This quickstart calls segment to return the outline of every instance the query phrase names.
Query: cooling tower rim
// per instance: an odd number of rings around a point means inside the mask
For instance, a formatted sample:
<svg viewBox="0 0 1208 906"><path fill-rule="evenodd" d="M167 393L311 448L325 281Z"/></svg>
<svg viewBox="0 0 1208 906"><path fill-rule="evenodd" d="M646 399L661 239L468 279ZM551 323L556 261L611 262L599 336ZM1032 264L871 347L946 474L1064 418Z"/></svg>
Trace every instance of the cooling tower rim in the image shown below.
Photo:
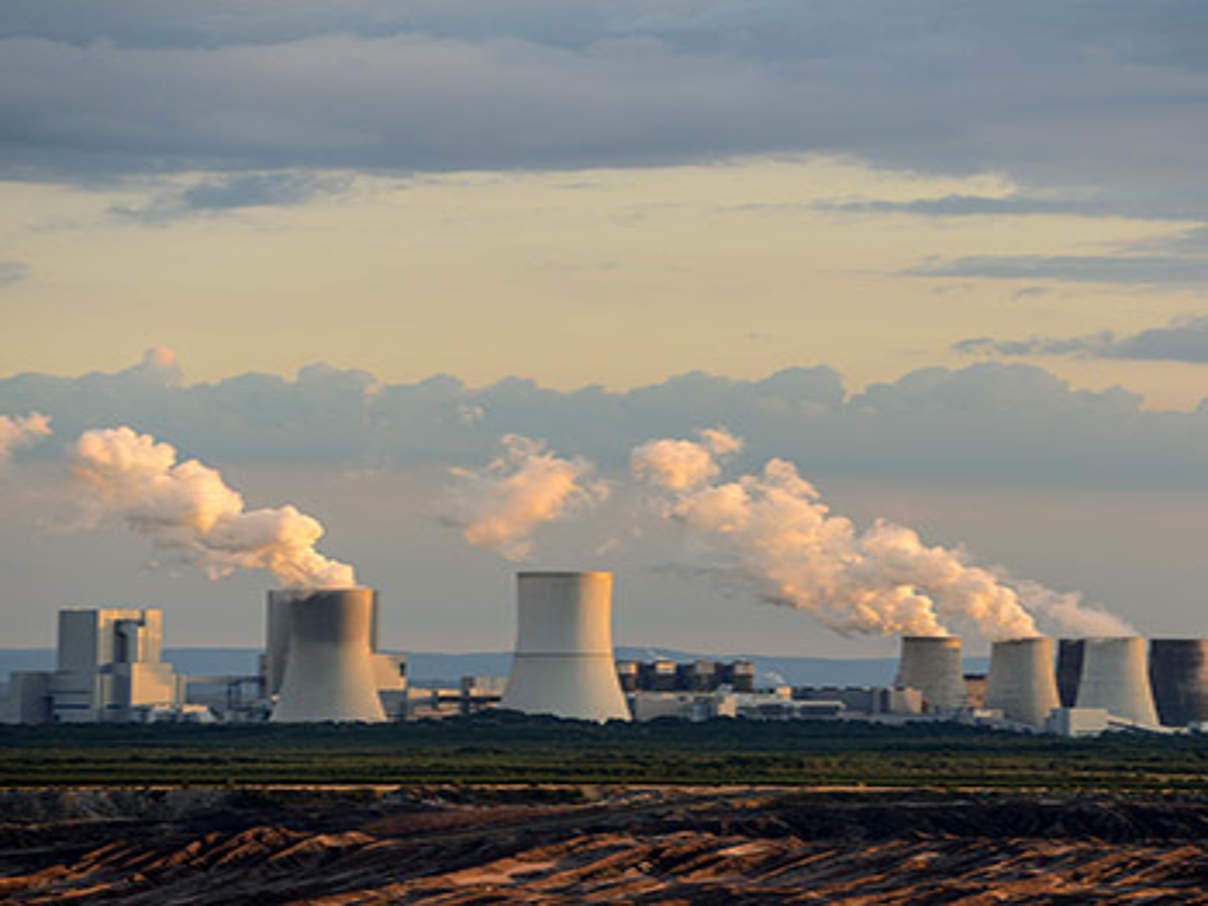
<svg viewBox="0 0 1208 906"><path fill-rule="evenodd" d="M1134 634L1135 635L1101 636L1091 636L1075 637L1067 639L1061 639L1061 641L1070 641L1100 643L1105 642L1116 642L1140 640L1145 641L1146 637Z"/></svg>
<svg viewBox="0 0 1208 906"><path fill-rule="evenodd" d="M928 643L949 643L961 641L961 636L953 634L947 634L945 635L905 635L900 637L903 642L909 642L913 644Z"/></svg>
<svg viewBox="0 0 1208 906"><path fill-rule="evenodd" d="M1031 645L1045 640L1052 641L1052 637L1038 634L1036 635L996 640L992 640L992 645L996 646L1005 645Z"/></svg>
<svg viewBox="0 0 1208 906"><path fill-rule="evenodd" d="M581 570L573 571L569 570L557 571L529 570L531 571L518 571L516 574L517 578L530 578L534 577L557 578L569 578L589 576L610 576L612 571L604 570Z"/></svg>
<svg viewBox="0 0 1208 906"><path fill-rule="evenodd" d="M1208 637L1149 637L1151 643L1171 643L1185 645L1203 645L1208 644Z"/></svg>
<svg viewBox="0 0 1208 906"><path fill-rule="evenodd" d="M350 586L318 587L294 586L273 588L269 591L288 593L310 595L324 593L340 593L352 591L376 591L374 587L363 585L352 585Z"/></svg>

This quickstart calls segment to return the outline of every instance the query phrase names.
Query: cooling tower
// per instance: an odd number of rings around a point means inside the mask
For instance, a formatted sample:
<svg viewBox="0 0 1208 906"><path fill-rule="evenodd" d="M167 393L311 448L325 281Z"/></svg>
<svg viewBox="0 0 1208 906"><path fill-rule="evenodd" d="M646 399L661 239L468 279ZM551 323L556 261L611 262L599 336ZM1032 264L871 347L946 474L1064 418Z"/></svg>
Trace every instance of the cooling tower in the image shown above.
<svg viewBox="0 0 1208 906"><path fill-rule="evenodd" d="M1082 669L1078 687L1077 708L1101 708L1114 716L1128 719L1147 726L1156 726L1158 721L1149 684L1145 640L1139 637L1097 638L1084 640Z"/></svg>
<svg viewBox="0 0 1208 906"><path fill-rule="evenodd" d="M288 625L288 655L277 703L270 718L275 722L359 721L376 722L385 720L374 677L370 644L375 592L367 587L295 593L287 607L282 604Z"/></svg>
<svg viewBox="0 0 1208 906"><path fill-rule="evenodd" d="M992 646L991 659L986 688L986 708L1001 709L1006 719L1041 727L1051 710L1059 706L1054 669L1052 640L1046 636L995 642Z"/></svg>
<svg viewBox="0 0 1208 906"><path fill-rule="evenodd" d="M1060 639L1058 645L1057 665L1056 669L1059 698L1061 706L1067 708L1075 707L1082 670L1085 639Z"/></svg>
<svg viewBox="0 0 1208 906"><path fill-rule="evenodd" d="M895 685L915 688L921 691L925 700L936 710L956 710L966 705L966 689L961 666L961 639L955 636L926 637L922 636L907 636L902 638L900 663Z"/></svg>
<svg viewBox="0 0 1208 906"><path fill-rule="evenodd" d="M612 576L610 572L522 572L517 575L518 605L517 642L511 671L501 707L529 713L598 721L613 719L628 720L631 716L617 678L611 636L611 598Z"/></svg>
<svg viewBox="0 0 1208 906"><path fill-rule="evenodd" d="M280 690L288 657L290 622L289 624L289 608L298 596L296 591L274 589L267 592L266 623L266 638L264 668L265 691L268 696L276 695Z"/></svg>
<svg viewBox="0 0 1208 906"><path fill-rule="evenodd" d="M1149 674L1158 717L1163 725L1184 727L1192 723L1208 721L1208 639L1155 639L1150 642Z"/></svg>

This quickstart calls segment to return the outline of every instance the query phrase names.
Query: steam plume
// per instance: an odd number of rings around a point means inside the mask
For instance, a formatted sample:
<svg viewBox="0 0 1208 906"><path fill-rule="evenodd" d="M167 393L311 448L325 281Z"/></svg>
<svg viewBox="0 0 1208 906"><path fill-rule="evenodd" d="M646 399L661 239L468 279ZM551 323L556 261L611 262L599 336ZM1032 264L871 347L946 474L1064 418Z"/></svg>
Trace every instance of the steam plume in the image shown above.
<svg viewBox="0 0 1208 906"><path fill-rule="evenodd" d="M1083 604L1079 593L1059 593L1035 582L1023 581L1018 584L1018 592L1025 606L1043 620L1050 620L1063 628L1063 634L1079 637L1113 637L1138 635L1136 628L1121 618L1101 609Z"/></svg>
<svg viewBox="0 0 1208 906"><path fill-rule="evenodd" d="M32 412L23 417L19 416L11 417L0 414L0 465L6 463L13 450L35 443L39 437L51 435L50 421L48 417L36 412Z"/></svg>
<svg viewBox="0 0 1208 906"><path fill-rule="evenodd" d="M245 511L243 496L226 486L219 472L193 459L177 463L176 448L125 427L84 432L71 451L73 474L90 488L95 502L163 549L176 552L215 579L240 568L268 568L284 586L314 588L355 586L354 568L316 553L314 545L324 533L320 522L291 506Z"/></svg>
<svg viewBox="0 0 1208 906"><path fill-rule="evenodd" d="M987 636L995 639L1036 635L1036 626L1013 590L1000 584L990 572L967 564L961 552L924 544L913 530L880 519L861 534L848 519L832 515L813 486L799 476L793 464L776 458L767 462L759 475L745 475L733 482L716 484L717 464L690 472L652 466L652 453L675 451L678 463L688 460L682 447L663 444L698 446L698 453L712 460L711 450L689 441L657 441L638 447L633 460L634 475L676 493L666 512L712 541L730 547L744 572L759 582L765 599L807 610L839 633L944 635L943 618L960 617L975 621ZM685 474L696 479L685 484Z"/></svg>
<svg viewBox="0 0 1208 906"><path fill-rule="evenodd" d="M532 553L531 534L538 525L556 520L578 509L593 506L608 497L607 484L592 479L593 465L584 459L564 459L546 449L545 442L510 433L502 438L504 453L479 470L452 468L448 472L456 479L447 499L446 520L461 528L463 537L472 545L490 548L511 559L523 559Z"/></svg>
<svg viewBox="0 0 1208 906"><path fill-rule="evenodd" d="M717 477L721 472L715 457L736 452L741 449L743 442L722 428L697 431L700 442L670 439L652 440L633 449L631 456L631 472L638 479L678 492L697 487Z"/></svg>

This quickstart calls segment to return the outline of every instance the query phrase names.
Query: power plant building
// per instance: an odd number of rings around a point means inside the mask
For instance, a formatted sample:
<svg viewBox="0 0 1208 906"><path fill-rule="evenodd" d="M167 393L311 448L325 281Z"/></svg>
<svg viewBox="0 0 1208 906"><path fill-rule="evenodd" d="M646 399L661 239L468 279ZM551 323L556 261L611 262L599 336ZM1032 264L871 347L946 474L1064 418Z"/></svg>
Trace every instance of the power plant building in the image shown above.
<svg viewBox="0 0 1208 906"><path fill-rule="evenodd" d="M531 714L544 714L592 721L628 720L631 716L616 673L611 630L611 572L520 572L517 577L517 635L513 662L501 707ZM669 676L675 678L674 663Z"/></svg>
<svg viewBox="0 0 1208 906"><path fill-rule="evenodd" d="M59 610L56 670L15 673L10 680L8 720L17 723L84 723L145 721L169 714L178 716L187 709L184 705L184 678L175 675L171 665L161 661L163 618L159 609L71 608Z"/></svg>

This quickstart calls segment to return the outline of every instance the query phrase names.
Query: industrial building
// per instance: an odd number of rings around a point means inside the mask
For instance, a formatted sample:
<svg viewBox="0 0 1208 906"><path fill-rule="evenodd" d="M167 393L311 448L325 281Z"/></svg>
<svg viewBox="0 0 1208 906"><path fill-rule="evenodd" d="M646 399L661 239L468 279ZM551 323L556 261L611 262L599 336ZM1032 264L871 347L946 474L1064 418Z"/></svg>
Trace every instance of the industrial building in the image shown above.
<svg viewBox="0 0 1208 906"><path fill-rule="evenodd" d="M185 704L185 679L175 674L172 665L161 661L163 630L162 612L158 609L74 608L59 610L56 667L55 671L19 672L11 675L5 720L12 723L48 723L141 722L166 719L204 719L207 710Z"/></svg>
<svg viewBox="0 0 1208 906"><path fill-rule="evenodd" d="M737 692L754 692L755 666L749 661L740 659L730 662L703 660L680 663L667 659L657 659L647 662L624 660L617 661L615 667L622 690L627 693L640 692L712 692L721 689Z"/></svg>
<svg viewBox="0 0 1208 906"><path fill-rule="evenodd" d="M257 674L181 676L162 660L163 618L159 609L67 608L59 612L55 670L13 672L0 707L0 721L26 723L188 721L365 722L436 719L496 708L591 721L720 718L755 719L948 720L1079 737L1114 730L1157 732L1208 729L1208 639L1085 638L1056 640L1041 636L993 642L988 675L963 673L961 639L955 636L903 636L894 683L886 686L756 686L756 668L750 660L615 660L612 642L612 574L605 572L520 572L516 579L516 642L510 676L470 676L440 688L410 687L404 658L378 651L379 600L375 589L271 590L266 599L266 643Z"/></svg>

